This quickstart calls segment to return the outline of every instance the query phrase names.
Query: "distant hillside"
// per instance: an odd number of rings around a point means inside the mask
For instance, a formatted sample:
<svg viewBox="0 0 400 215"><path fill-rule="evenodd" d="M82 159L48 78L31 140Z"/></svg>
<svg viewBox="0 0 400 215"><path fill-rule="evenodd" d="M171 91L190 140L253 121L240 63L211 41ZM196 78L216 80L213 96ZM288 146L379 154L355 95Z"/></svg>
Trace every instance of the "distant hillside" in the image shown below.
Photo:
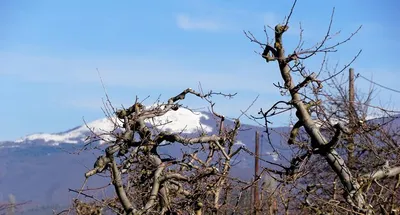
<svg viewBox="0 0 400 215"><path fill-rule="evenodd" d="M111 122L107 119L100 119L78 127L54 134L41 133L26 136L14 142L9 141L0 143L0 201L7 201L8 195L13 194L18 201L33 201L29 205L35 208L45 205L67 205L76 194L68 192L68 188L79 189L84 180L84 173L92 167L101 150L83 151L79 155L67 153L79 150L90 131L86 127L94 128L98 132L112 130ZM164 126L161 130L178 131L185 129L184 135L192 136L197 135L200 126L210 133L215 133L217 123L211 114L202 112L194 113L183 108L158 120L164 121L168 120L174 122ZM244 178L252 178L254 158L243 152L236 161L232 174ZM237 142L237 146L244 145L250 149L254 150L255 130L262 132L265 128L243 124ZM261 153L264 159L272 161L277 159L270 145L266 143L266 138L264 137ZM167 154L178 157L181 153L182 146L176 144L160 148L160 154ZM99 187L109 184L107 178L97 177L90 178L87 187ZM279 134L271 130L274 147L285 149L285 145L281 143L281 138ZM276 131L287 132L289 128L277 128ZM233 121L226 120L226 126L233 126Z"/></svg>

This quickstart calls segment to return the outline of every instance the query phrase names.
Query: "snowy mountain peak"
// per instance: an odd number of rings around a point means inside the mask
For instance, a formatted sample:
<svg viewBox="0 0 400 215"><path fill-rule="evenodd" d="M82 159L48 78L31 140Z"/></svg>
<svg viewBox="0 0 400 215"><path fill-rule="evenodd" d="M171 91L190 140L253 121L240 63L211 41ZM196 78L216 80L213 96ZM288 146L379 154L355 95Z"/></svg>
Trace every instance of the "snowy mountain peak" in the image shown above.
<svg viewBox="0 0 400 215"><path fill-rule="evenodd" d="M40 133L29 135L15 141L17 143L24 143L36 141L43 141L48 144L53 145L57 145L61 143L77 144L84 142L85 138L90 134L90 130L97 134L110 132L114 130L117 123L120 127L123 123L115 117L110 118L104 118L96 120L66 132L52 134L46 133ZM208 120L210 118L207 114L200 112L194 112L185 108L180 108L176 111L171 111L164 115L145 122L151 124L161 130L175 132L192 133L202 129L206 132L212 132L212 127L201 122L202 119Z"/></svg>
<svg viewBox="0 0 400 215"><path fill-rule="evenodd" d="M162 130L174 132L193 133L202 128L205 132L211 132L213 127L201 123L201 119L209 120L209 116L201 112L194 112L188 109L184 108L180 108L176 111L169 111L164 115L160 117L154 118L153 122L150 121L146 122L158 126L156 127Z"/></svg>

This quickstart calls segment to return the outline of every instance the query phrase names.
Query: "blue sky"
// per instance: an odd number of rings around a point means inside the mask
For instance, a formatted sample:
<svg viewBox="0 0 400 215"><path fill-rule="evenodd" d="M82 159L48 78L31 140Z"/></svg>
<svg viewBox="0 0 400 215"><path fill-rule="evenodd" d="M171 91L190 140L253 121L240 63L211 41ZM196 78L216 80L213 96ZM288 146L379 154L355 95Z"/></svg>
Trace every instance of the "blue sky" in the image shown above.
<svg viewBox="0 0 400 215"><path fill-rule="evenodd" d="M204 89L239 93L235 99L215 98L218 110L228 116L236 117L260 94L259 99L249 113L255 114L261 106L266 108L280 98L279 91L271 84L280 80L276 64L267 64L253 52L259 48L247 40L242 31L249 30L262 39L263 24L274 25L281 21L290 9L291 1L222 1L171 0L167 1L140 1L70 0L66 1L42 0L2 0L0 5L0 96L2 103L0 107L0 140L12 140L28 134L39 132L58 132L82 124L82 117L89 121L104 117L101 110L104 93L96 68L100 71L110 97L116 106L132 104L137 94L141 99L150 96L149 104L160 95L164 98L174 95L189 87L196 89L200 81ZM332 8L336 7L333 30L343 30L338 39L343 38L363 24L362 30L348 43L342 46L339 52L330 58L331 65L344 65L362 48L362 54L353 66L361 74L387 86L397 89L400 72L397 68L400 32L397 22L400 3L396 0L376 1L355 1L343 0L311 1L299 0L292 19L292 27L285 37L289 49L297 42L299 21L305 30L304 37L306 44L312 44L322 37L327 26ZM399 95L377 87L376 104L390 104L394 108L400 108ZM204 108L208 104L190 98L186 104L194 108ZM368 89L369 83L357 79L357 88ZM288 121L283 117L276 119L276 125L283 125ZM308 65L312 68L318 68L318 62L310 60Z"/></svg>

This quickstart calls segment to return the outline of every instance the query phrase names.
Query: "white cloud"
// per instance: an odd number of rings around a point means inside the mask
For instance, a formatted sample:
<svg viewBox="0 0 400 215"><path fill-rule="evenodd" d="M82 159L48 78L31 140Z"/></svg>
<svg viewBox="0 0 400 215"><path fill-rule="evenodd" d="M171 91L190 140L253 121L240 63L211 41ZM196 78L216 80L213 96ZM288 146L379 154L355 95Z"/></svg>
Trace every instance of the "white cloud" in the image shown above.
<svg viewBox="0 0 400 215"><path fill-rule="evenodd" d="M176 23L179 28L186 30L197 30L214 31L222 29L222 25L216 21L215 20L207 19L192 18L185 14L178 14L176 18Z"/></svg>
<svg viewBox="0 0 400 215"><path fill-rule="evenodd" d="M274 28L278 24L282 23L284 16L273 12L265 12L261 13L257 12L242 10L220 10L210 17L205 18L201 18L206 16L196 17L190 16L186 14L180 14L176 16L176 23L179 28L186 30L218 31L222 30L227 31L240 32L244 30L249 30L255 33L262 30L263 26L268 26ZM299 23L294 22L290 24L289 32L288 30L287 35L298 37L300 34L300 27ZM311 27L307 28L307 32L303 32L303 36L308 38L310 29ZM273 34L273 30L269 29L268 30L269 33Z"/></svg>
<svg viewBox="0 0 400 215"><path fill-rule="evenodd" d="M204 89L210 89L226 91L234 90L236 93L245 90L262 93L269 92L276 92L276 88L269 84L269 87L265 85L266 79L262 78L254 78L263 74L265 67L269 67L273 70L275 65L267 65L260 68L251 66L243 65L239 62L233 67L228 65L217 68L211 65L198 68L194 65L171 59L146 59L146 57L110 58L99 58L95 60L88 58L81 59L75 58L63 58L6 54L0 52L0 74L5 75L11 75L30 82L39 83L45 83L78 84L83 85L88 83L99 85L100 81L96 68L98 68L102 78L106 86L128 87L132 89L173 89L197 88L200 81ZM274 72L268 77L268 81L279 81L279 72Z"/></svg>
<svg viewBox="0 0 400 215"><path fill-rule="evenodd" d="M279 99L276 89L271 83L280 80L280 74L276 70L275 65L270 64L266 65L262 62L240 61L227 65L204 64L199 67L196 63L175 58L161 58L157 57L149 58L145 56L134 56L126 57L120 56L108 57L85 57L81 58L73 57L39 56L0 52L0 75L11 76L15 79L24 82L32 83L36 86L51 84L53 93L59 93L56 97L63 97L56 102L60 107L99 112L103 106L102 100L105 96L96 68L100 71L101 76L114 107L129 106L136 95L141 99L150 96L146 101L147 104L151 103L161 95L162 101L188 87L198 90L199 81L205 91L212 90L216 92L233 93L239 93L232 99L221 97L213 97L213 101L217 103L216 110L229 116L236 117L240 115L240 110L245 110L258 94L271 93L277 96L261 96L250 110L249 114L257 112L260 106L264 107L270 105L268 101ZM189 95L184 104L192 108L207 107L209 105ZM265 69L269 73L267 78L265 74ZM242 120L246 121L247 117L242 116Z"/></svg>

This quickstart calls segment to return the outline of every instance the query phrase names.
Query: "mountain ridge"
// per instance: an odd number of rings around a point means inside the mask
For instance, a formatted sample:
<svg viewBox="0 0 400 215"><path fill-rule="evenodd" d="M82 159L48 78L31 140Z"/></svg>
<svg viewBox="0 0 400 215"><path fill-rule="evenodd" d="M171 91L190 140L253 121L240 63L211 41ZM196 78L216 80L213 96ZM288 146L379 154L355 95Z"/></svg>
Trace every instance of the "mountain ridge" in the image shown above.
<svg viewBox="0 0 400 215"><path fill-rule="evenodd" d="M46 133L44 132L36 133L24 136L14 141L1 141L0 144L5 142L24 143L31 143L40 141L55 145L62 143L76 144L85 142L86 137L90 134L92 129L96 133L105 133L110 132L118 127L114 125L122 126L122 122L114 116L109 118L107 117L98 119L64 131L55 133ZM193 112L185 108L180 108L176 111L171 111L160 117L156 117L151 121L145 121L149 124L154 124L154 123L162 125L161 130L167 131L187 133L192 133L196 132L198 128L202 128L206 132L212 132L212 127L201 122L202 118L205 120L211 119L212 115L206 112Z"/></svg>
<svg viewBox="0 0 400 215"><path fill-rule="evenodd" d="M75 197L68 189L80 189L84 180L84 173L90 169L102 151L100 150L81 151L79 155L75 154L84 144L84 140L90 132L87 127L94 128L101 132L108 131L115 128L110 125L108 119L102 118L65 131L51 134L45 133L28 135L16 141L4 141L0 143L0 202L7 201L8 194L13 194L18 201L32 201L32 204L40 205L69 204L71 199ZM163 124L156 129L174 132L183 132L182 135L189 136L197 135L200 128L207 133L214 134L218 131L217 125L218 123L211 113L203 112L194 112L180 107L181 110L168 112L165 116L154 120L155 124ZM255 131L264 132L264 127L243 124L236 143L237 147L245 145L248 149L254 149ZM238 159L233 174L245 177L251 177L253 169L253 160L251 156L243 152ZM160 148L160 154L168 154L174 156L180 156L182 144L172 144ZM109 183L107 178L96 176L89 180L87 187L100 187ZM265 144L262 152L264 159L272 161L277 159L271 147ZM281 140L279 134L273 134L274 145L279 146ZM234 125L233 121L226 119L225 126L230 128Z"/></svg>

